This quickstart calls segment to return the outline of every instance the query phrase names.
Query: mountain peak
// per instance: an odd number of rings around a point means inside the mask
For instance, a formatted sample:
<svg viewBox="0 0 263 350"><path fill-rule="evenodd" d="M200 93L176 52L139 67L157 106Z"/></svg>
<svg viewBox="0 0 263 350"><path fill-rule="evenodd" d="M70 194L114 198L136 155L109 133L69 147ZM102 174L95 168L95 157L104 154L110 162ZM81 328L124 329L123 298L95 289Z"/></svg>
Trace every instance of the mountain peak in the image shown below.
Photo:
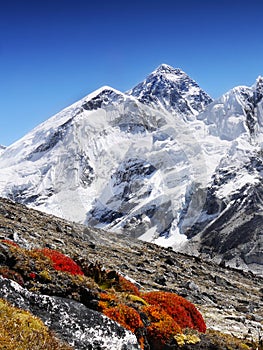
<svg viewBox="0 0 263 350"><path fill-rule="evenodd" d="M112 87L105 85L101 87L87 95L84 99L93 99L93 98L98 96L99 95L104 94L106 92L110 92L120 95L118 94L122 94L121 92Z"/></svg>
<svg viewBox="0 0 263 350"><path fill-rule="evenodd" d="M161 64L142 82L129 91L128 94L138 98L140 102L150 105L155 108L158 106L175 115L177 115L192 119L192 117L200 113L212 100L198 85L198 84L179 68L174 68L166 64Z"/></svg>
<svg viewBox="0 0 263 350"><path fill-rule="evenodd" d="M160 64L152 74L164 74L162 73L174 74L178 75L179 74L185 74L181 69L172 67L172 66L165 64Z"/></svg>

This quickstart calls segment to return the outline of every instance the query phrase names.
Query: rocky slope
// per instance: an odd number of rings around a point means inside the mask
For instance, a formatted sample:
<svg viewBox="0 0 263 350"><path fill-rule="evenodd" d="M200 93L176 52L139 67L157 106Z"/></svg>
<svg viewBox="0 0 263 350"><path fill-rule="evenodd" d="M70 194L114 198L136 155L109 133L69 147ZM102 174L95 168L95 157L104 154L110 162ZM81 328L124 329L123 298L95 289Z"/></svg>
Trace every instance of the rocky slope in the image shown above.
<svg viewBox="0 0 263 350"><path fill-rule="evenodd" d="M263 304L262 278L255 275L204 261L199 258L175 252L170 249L161 247L120 235L86 227L57 218L25 207L1 198L0 205L0 239L8 239L28 249L46 247L58 250L80 261L82 257L92 263L99 262L107 269L117 271L135 280L141 290L148 291L155 289L177 293L195 304L204 316L208 329L234 335L240 338L250 339L250 345L262 336L263 320L262 308ZM57 332L65 340L77 349L86 348L85 341L91 336L93 342L89 343L92 349L102 346L110 350L109 339L116 342L116 349L136 349L137 343L132 335L113 324L106 326L107 320L93 316L98 325L90 328L90 324L82 324L83 314L93 313L78 302L56 297L49 297L23 289L14 282L7 280L1 280L1 290L0 297L5 298L17 306L29 309L39 316ZM2 265L6 263L5 252L1 244L0 260ZM49 286L49 294L55 293L57 286ZM59 312L60 324L59 327L54 312ZM211 347L202 347L199 343L197 349L206 349ZM73 322L76 328L76 335L72 330ZM49 305L47 310L45 304ZM80 343L76 342L77 337Z"/></svg>

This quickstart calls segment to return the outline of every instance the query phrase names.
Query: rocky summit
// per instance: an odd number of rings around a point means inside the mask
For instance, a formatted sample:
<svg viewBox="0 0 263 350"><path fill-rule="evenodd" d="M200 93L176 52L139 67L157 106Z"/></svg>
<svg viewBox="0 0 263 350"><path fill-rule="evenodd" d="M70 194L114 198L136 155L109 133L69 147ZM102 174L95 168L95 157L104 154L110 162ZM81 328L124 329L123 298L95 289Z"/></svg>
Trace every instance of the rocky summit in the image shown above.
<svg viewBox="0 0 263 350"><path fill-rule="evenodd" d="M29 322L44 322L36 331L40 340L46 326L51 332L44 345L38 340L37 349L141 349L262 349L263 311L263 279L253 274L206 261L201 258L175 252L171 249L162 247L118 234L88 227L31 209L6 199L0 199L0 317L4 317L4 301L8 301L9 313L11 307L15 307L15 318L21 320L25 318ZM173 298L189 303L198 317L202 314L206 327L206 333L204 328L190 324L190 328L169 338L160 343L160 337L164 337L164 330L150 319L145 312L154 306L149 306L153 291L161 296L165 292L165 298L172 298L168 305L172 306ZM113 313L107 313L109 305L113 308L126 308L126 316L134 309L132 321L120 319ZM9 321L4 333L0 333L0 344L3 349L10 349L4 342L7 337L7 331L11 326ZM157 329L160 335L156 338L150 337L152 329ZM134 320L137 314L141 316L137 324ZM23 309L27 312L22 318L21 313ZM22 349L30 349L28 343ZM56 346L46 347L50 342ZM174 319L179 317L178 310ZM21 334L26 334L24 327ZM120 281L124 283L120 289ZM16 337L12 335L14 343ZM50 266L52 260L54 265Z"/></svg>

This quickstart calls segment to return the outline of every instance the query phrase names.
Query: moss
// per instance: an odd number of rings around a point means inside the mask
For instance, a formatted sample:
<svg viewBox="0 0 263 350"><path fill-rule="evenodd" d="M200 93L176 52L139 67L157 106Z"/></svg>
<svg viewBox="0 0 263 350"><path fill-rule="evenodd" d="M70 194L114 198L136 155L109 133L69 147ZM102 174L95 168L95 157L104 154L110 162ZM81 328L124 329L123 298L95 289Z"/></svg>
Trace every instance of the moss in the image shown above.
<svg viewBox="0 0 263 350"><path fill-rule="evenodd" d="M182 329L190 328L198 331L205 332L206 328L204 321L201 315L194 305L185 299L173 293L159 291L146 293L141 293L133 283L121 276L116 276L113 286L99 295L100 300L98 304L99 311L103 312L107 316L121 324L121 325L135 333L140 344L145 344L149 343L151 349L163 349L170 346L176 347L183 344L192 345L197 343L201 339L195 334L191 334L183 335ZM142 324L138 321L135 322L136 317L140 317ZM127 317L132 315L138 315L133 317ZM124 317L125 311L128 316ZM144 345L140 346L144 349Z"/></svg>
<svg viewBox="0 0 263 350"><path fill-rule="evenodd" d="M23 276L24 280L31 280L34 274L43 270L49 270L52 266L50 260L45 256L36 250L27 250L22 248L16 247L9 247L10 260L12 261L12 267L15 271L20 273Z"/></svg>
<svg viewBox="0 0 263 350"><path fill-rule="evenodd" d="M7 239L3 239L2 241L1 239L1 243L3 243L14 246L15 247L19 247L19 245L13 241Z"/></svg>
<svg viewBox="0 0 263 350"><path fill-rule="evenodd" d="M0 266L0 275L4 277L12 280L16 282L22 286L24 285L24 281L23 278L20 273L17 272L5 266Z"/></svg>
<svg viewBox="0 0 263 350"><path fill-rule="evenodd" d="M102 292L104 293L100 293L99 298L100 296L100 302L99 300L98 307L99 311L100 311L104 313L106 309L111 308L109 307L115 306L119 303L119 299L118 296L113 293L108 293Z"/></svg>
<svg viewBox="0 0 263 350"><path fill-rule="evenodd" d="M118 279L116 285L114 285L114 288L117 290L115 291L128 292L134 295L139 296L140 296L140 293L138 287L134 286L136 285L122 276L120 275L119 274Z"/></svg>
<svg viewBox="0 0 263 350"><path fill-rule="evenodd" d="M185 345L186 344L196 344L200 342L201 340L199 336L195 334L176 334L174 337L178 346L181 347Z"/></svg>
<svg viewBox="0 0 263 350"><path fill-rule="evenodd" d="M258 344L248 344L243 340L235 337L231 335L222 333L218 331L212 330L209 329L206 334L206 336L202 338L202 343L205 344L213 344L214 349L223 350L250 350L254 349L261 350Z"/></svg>
<svg viewBox="0 0 263 350"><path fill-rule="evenodd" d="M40 319L28 312L12 306L4 300L0 298L0 339L1 349L10 350L26 350L30 349L35 350L68 350L72 349L69 345L64 343L55 337Z"/></svg>
<svg viewBox="0 0 263 350"><path fill-rule="evenodd" d="M152 349L163 349L167 346L178 346L174 337L178 334L182 334L182 328L192 328L202 332L205 332L205 324L201 315L192 303L175 294L166 292L159 292L142 293L135 284L113 270L106 271L98 261L94 264L83 259L79 261L76 257L76 262L69 257L59 252L49 249L40 249L28 250L5 243L7 247L8 260L13 265L6 267L9 278L16 279L20 274L26 288L32 291L50 295L72 298L86 305L101 312L135 334L142 349L149 343ZM194 338L189 336L183 339L185 345L190 346L190 341L195 342ZM177 338L179 343L181 338Z"/></svg>

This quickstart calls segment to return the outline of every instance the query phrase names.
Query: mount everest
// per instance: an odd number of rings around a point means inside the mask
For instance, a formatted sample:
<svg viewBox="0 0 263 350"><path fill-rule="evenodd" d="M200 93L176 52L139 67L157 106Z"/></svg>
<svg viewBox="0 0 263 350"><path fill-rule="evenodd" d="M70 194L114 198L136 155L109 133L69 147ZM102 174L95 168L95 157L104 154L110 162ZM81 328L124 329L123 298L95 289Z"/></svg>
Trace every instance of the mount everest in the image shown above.
<svg viewBox="0 0 263 350"><path fill-rule="evenodd" d="M262 183L263 105L263 81L260 76L252 87L236 87L214 102L185 72L162 64L142 82L124 94L110 87L103 87L55 115L10 146L0 151L0 195L29 206L74 221L120 233L193 254L201 255L213 260L260 273L263 264L262 211L263 188Z"/></svg>

